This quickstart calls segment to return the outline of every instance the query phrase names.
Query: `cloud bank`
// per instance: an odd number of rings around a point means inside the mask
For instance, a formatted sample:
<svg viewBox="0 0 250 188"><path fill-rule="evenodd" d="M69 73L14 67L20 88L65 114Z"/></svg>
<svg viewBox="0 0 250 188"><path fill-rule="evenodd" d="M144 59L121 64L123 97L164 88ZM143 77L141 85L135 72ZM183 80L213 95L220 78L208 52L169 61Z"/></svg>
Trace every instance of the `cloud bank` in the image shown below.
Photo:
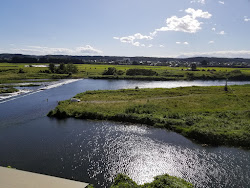
<svg viewBox="0 0 250 188"><path fill-rule="evenodd" d="M56 48L37 46L26 46L23 48L12 48L7 52L16 53L26 54L33 55L100 55L104 53L100 50L96 49L93 47L89 45L84 45L86 46L77 47L73 49L67 48Z"/></svg>
<svg viewBox="0 0 250 188"><path fill-rule="evenodd" d="M244 50L239 51L235 51L231 50L233 51L220 51L204 52L198 52L184 53L180 54L182 55L174 56L175 57L181 57L183 58L188 57L201 57L199 56L206 57L214 57L231 58L250 58L250 51Z"/></svg>

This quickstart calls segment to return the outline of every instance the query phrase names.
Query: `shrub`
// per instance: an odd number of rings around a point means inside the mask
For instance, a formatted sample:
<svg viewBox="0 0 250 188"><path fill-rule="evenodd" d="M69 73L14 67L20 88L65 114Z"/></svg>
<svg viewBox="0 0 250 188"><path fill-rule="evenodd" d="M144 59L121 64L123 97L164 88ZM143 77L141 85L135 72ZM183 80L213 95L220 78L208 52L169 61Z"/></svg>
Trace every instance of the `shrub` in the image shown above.
<svg viewBox="0 0 250 188"><path fill-rule="evenodd" d="M131 76L141 75L146 76L153 76L158 75L158 73L150 69L129 69L128 71L127 69L126 75Z"/></svg>
<svg viewBox="0 0 250 188"><path fill-rule="evenodd" d="M18 72L19 73L25 73L23 69L21 67Z"/></svg>
<svg viewBox="0 0 250 188"><path fill-rule="evenodd" d="M109 67L107 71L106 69L103 73L103 75L113 75L117 73L117 71L115 67Z"/></svg>

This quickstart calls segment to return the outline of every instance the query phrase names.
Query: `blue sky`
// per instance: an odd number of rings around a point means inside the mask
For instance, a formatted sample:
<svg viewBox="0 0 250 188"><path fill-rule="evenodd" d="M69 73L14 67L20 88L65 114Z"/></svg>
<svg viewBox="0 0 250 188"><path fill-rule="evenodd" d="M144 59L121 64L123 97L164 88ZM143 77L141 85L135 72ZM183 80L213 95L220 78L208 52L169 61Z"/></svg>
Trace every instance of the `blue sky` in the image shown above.
<svg viewBox="0 0 250 188"><path fill-rule="evenodd" d="M1 9L0 14L0 53L17 53L37 55L57 54L70 55L104 55L127 56L146 56L169 57L211 56L222 57L239 57L250 58L250 0L197 0L21 0L1 0L0 5Z"/></svg>

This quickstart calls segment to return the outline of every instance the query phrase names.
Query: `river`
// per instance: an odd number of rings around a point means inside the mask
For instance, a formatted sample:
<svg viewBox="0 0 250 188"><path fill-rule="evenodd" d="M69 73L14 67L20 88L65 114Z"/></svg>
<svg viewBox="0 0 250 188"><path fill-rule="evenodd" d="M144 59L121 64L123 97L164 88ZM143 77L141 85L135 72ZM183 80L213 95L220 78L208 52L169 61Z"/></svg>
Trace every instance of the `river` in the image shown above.
<svg viewBox="0 0 250 188"><path fill-rule="evenodd" d="M204 147L191 141L176 133L161 129L140 125L103 121L80 120L71 118L60 120L49 118L45 115L56 106L58 101L68 99L79 93L87 90L133 88L147 88L162 87L169 88L173 87L197 85L203 86L216 85L224 85L226 81L142 81L120 80L97 80L85 79L44 90L34 91L30 93L17 96L10 99L1 101L0 106L0 165L13 167L19 169L56 176L91 183L98 187L108 187L117 173L126 173L138 183L152 182L154 176L166 173L179 177L191 182L197 187L250 187L250 151L231 147ZM228 85L250 83L250 82L229 82Z"/></svg>

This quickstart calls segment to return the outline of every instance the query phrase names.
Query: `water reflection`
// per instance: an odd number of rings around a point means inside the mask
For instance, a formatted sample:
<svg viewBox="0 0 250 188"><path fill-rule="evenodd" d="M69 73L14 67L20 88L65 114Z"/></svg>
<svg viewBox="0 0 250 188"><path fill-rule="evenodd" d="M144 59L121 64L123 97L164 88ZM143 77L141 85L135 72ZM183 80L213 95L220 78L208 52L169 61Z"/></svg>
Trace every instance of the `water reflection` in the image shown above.
<svg viewBox="0 0 250 188"><path fill-rule="evenodd" d="M70 133L65 141L64 152L66 151L66 155L60 151L64 167L73 174L72 178L79 179L79 173L86 169L91 182L102 187L108 186L115 176L119 173L124 173L128 175L138 183L142 184L146 182L151 182L156 175L167 173L174 176L180 177L195 184L198 187L249 187L250 170L249 166L250 152L238 149L221 147L216 148L212 147L202 147L193 143L180 135L160 129L151 128L144 126L107 122L97 122L93 121L84 128L83 127L87 125L81 125L83 130L79 132L79 127ZM70 119L68 122L74 123L74 127L81 122ZM70 168L66 163L71 163Z"/></svg>

